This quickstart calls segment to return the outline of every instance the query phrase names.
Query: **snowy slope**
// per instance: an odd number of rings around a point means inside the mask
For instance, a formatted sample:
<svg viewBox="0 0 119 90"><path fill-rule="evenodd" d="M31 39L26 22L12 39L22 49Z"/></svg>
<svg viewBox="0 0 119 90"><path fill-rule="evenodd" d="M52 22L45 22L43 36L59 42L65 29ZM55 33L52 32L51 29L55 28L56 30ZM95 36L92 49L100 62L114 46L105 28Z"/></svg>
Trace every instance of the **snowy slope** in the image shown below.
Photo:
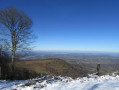
<svg viewBox="0 0 119 90"><path fill-rule="evenodd" d="M21 90L119 90L119 76L114 74L110 75L98 76L92 74L87 77L80 78L74 79L73 79L69 77L48 77L48 76L43 78L39 78L31 80L15 81L0 81L0 90L10 90L14 89ZM26 84L31 83L33 83L30 86Z"/></svg>

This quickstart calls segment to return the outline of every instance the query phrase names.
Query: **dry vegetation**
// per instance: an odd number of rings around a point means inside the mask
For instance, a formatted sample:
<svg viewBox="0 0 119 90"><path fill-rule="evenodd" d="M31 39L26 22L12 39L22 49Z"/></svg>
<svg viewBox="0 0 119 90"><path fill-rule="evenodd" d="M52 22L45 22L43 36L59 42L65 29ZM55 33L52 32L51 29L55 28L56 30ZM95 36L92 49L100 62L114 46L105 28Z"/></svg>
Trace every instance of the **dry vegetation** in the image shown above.
<svg viewBox="0 0 119 90"><path fill-rule="evenodd" d="M74 78L86 75L87 74L86 72L88 71L85 71L82 69L81 68L79 69L74 68L73 66L66 62L60 59L54 58L56 59L50 58L52 59L38 60L31 60L19 61L15 63L15 67L18 68L24 68L28 70L33 71L39 74L45 74L56 75L69 76Z"/></svg>

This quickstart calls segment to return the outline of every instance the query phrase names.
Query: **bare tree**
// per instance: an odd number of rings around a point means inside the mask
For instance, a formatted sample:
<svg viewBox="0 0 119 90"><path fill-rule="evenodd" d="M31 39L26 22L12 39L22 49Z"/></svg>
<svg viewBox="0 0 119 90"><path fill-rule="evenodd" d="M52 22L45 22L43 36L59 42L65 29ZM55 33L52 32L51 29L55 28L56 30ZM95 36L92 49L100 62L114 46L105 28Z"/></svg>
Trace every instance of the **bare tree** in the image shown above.
<svg viewBox="0 0 119 90"><path fill-rule="evenodd" d="M15 54L16 50L25 50L29 48L29 44L33 38L33 34L31 30L32 25L32 21L27 14L26 14L21 10L17 10L16 8L10 7L11 8L7 8L0 10L0 24L1 26L0 33L1 39L2 37L1 41L4 41L4 45L6 45L5 47L9 48L11 50L12 54L12 65L14 64Z"/></svg>

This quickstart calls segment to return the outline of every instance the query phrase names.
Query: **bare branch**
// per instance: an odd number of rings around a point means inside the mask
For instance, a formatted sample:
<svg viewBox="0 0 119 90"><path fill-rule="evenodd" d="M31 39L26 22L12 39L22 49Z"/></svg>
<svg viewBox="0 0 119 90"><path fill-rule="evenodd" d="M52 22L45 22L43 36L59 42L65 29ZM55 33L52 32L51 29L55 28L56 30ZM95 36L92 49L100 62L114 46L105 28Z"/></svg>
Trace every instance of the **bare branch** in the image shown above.
<svg viewBox="0 0 119 90"><path fill-rule="evenodd" d="M28 50L28 49L30 45L29 45L34 38L33 37L32 31L30 30L32 26L32 20L27 16L29 15L25 14L21 9L20 11L15 8L6 8L2 10L0 10L0 24L5 27L3 31L3 29L0 29L0 36L3 38L4 36L4 39L1 39L1 41L3 41L7 48L8 46L9 50L10 48L12 52L12 61L14 61L15 54L16 50Z"/></svg>

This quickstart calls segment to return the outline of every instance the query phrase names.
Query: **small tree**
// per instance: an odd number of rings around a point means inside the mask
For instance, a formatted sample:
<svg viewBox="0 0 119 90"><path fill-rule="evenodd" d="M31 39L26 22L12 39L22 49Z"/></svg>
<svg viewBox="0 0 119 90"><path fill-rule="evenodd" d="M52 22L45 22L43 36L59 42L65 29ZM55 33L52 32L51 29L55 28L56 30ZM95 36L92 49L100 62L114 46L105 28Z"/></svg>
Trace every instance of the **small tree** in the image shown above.
<svg viewBox="0 0 119 90"><path fill-rule="evenodd" d="M100 75L100 64L97 64L97 75Z"/></svg>
<svg viewBox="0 0 119 90"><path fill-rule="evenodd" d="M25 14L22 10L16 10L18 9L11 7L13 8L7 8L0 10L0 19L1 31L0 29L1 33L0 31L1 37L3 39L1 39L4 43L5 47L9 48L11 50L12 54L12 66L14 66L14 62L16 50L25 50L29 48L29 44L31 41L32 39L33 41L33 34L31 30L32 24L32 20L27 16L29 15Z"/></svg>

